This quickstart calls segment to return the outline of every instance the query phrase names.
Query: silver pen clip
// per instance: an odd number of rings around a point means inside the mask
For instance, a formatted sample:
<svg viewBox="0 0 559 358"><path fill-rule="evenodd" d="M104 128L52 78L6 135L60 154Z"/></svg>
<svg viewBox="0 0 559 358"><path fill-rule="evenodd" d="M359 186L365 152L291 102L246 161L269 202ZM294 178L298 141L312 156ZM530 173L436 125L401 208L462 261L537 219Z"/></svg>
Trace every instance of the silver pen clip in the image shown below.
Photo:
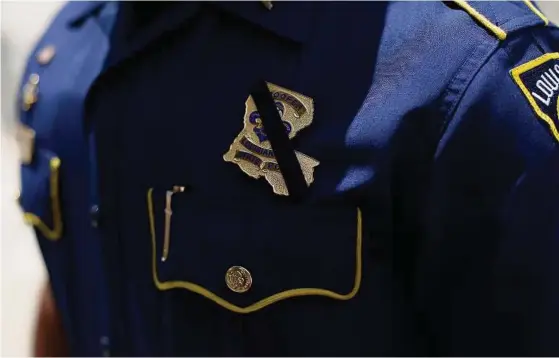
<svg viewBox="0 0 559 358"><path fill-rule="evenodd" d="M172 198L175 193L180 192L184 192L185 187L181 186L174 186L172 190L166 190L166 202L164 211L165 215L165 222L164 241L162 254L161 261L164 262L167 260L169 254L170 242L171 217L172 215Z"/></svg>

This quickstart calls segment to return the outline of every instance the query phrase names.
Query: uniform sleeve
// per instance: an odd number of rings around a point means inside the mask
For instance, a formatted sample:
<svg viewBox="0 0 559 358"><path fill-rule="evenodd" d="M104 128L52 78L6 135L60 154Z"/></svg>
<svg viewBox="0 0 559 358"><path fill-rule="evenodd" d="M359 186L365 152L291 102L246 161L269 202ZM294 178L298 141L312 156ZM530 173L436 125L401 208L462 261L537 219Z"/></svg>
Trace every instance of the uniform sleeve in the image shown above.
<svg viewBox="0 0 559 358"><path fill-rule="evenodd" d="M559 135L558 131L559 55L547 52L539 45L520 38L513 45L500 48L480 70L469 85L447 127L436 153L427 203L424 212L426 236L419 260L417 282L419 305L427 320L426 329L438 354L449 356L559 356Z"/></svg>

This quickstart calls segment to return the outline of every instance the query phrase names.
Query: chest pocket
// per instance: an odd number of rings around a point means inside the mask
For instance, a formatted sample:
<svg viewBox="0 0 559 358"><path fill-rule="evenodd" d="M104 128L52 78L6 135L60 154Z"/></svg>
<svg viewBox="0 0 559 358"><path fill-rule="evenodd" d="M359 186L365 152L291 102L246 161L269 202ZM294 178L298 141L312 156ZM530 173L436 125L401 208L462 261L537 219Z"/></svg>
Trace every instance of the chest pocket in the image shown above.
<svg viewBox="0 0 559 358"><path fill-rule="evenodd" d="M321 296L336 300L350 300L358 293L361 283L363 233L361 212L357 207L333 205L329 207L313 205L275 205L262 207L251 205L250 200L241 202L217 203L206 202L187 192L174 194L171 206L167 205L167 194L164 190L150 189L147 194L147 202L152 249L152 270L154 283L159 290L184 289L201 295L230 311L241 313L251 313L282 300L303 296Z"/></svg>
<svg viewBox="0 0 559 358"><path fill-rule="evenodd" d="M38 149L34 155L33 162L22 166L21 174L22 184L20 203L24 212L24 218L26 222L33 225L38 233L45 238L54 241L59 240L62 235L63 228L60 199L59 186L59 174L61 163L60 159L53 153L45 149Z"/></svg>

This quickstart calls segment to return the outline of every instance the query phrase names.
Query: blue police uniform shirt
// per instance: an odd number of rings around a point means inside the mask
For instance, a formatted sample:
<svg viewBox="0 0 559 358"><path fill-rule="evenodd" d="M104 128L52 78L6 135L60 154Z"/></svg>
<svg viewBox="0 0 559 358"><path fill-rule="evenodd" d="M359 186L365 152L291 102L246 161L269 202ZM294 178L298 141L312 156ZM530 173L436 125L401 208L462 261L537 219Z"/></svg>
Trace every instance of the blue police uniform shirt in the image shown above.
<svg viewBox="0 0 559 358"><path fill-rule="evenodd" d="M22 88L24 107L21 120L35 132L34 158L22 166L22 206L35 226L74 355L170 356L175 355L400 355L559 355L559 308L559 31L531 2L454 2L273 2L271 9L258 2L121 2L115 16L106 5L88 6L70 3L55 20L37 48L53 43L59 49L47 65L31 57ZM90 205L100 207L98 225L91 225ZM103 15L115 21L111 31L103 30Z"/></svg>

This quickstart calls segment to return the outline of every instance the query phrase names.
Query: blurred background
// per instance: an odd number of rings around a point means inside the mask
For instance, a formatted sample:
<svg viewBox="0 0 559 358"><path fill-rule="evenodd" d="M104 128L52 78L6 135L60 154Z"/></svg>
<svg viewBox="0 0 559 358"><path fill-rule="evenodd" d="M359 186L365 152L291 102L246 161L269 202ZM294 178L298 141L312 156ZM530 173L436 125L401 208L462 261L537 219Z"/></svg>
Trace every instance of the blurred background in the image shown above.
<svg viewBox="0 0 559 358"><path fill-rule="evenodd" d="M13 134L16 117L16 99L19 82L29 53L52 17L63 3L62 1L28 1L8 2L2 1L0 5L1 53L1 119L0 123L1 145L1 204L0 208L1 228L1 271L0 352L2 356L29 356L32 352L31 347L34 318L39 290L46 277L46 272L32 229L24 224L21 211L16 201L19 184L19 168L16 143Z"/></svg>
<svg viewBox="0 0 559 358"><path fill-rule="evenodd" d="M28 55L34 44L63 2L59 1L16 1L8 2L2 1L0 5L1 29L1 117L0 125L1 141L1 204L0 208L1 228L1 303L0 320L1 324L0 349L1 356L29 356L31 352L31 344L33 332L33 321L37 304L37 295L47 275L32 230L23 223L22 214L16 201L19 184L19 174L16 144L12 134L16 117L15 107L18 84ZM559 23L559 0L538 2L543 11L552 21Z"/></svg>

